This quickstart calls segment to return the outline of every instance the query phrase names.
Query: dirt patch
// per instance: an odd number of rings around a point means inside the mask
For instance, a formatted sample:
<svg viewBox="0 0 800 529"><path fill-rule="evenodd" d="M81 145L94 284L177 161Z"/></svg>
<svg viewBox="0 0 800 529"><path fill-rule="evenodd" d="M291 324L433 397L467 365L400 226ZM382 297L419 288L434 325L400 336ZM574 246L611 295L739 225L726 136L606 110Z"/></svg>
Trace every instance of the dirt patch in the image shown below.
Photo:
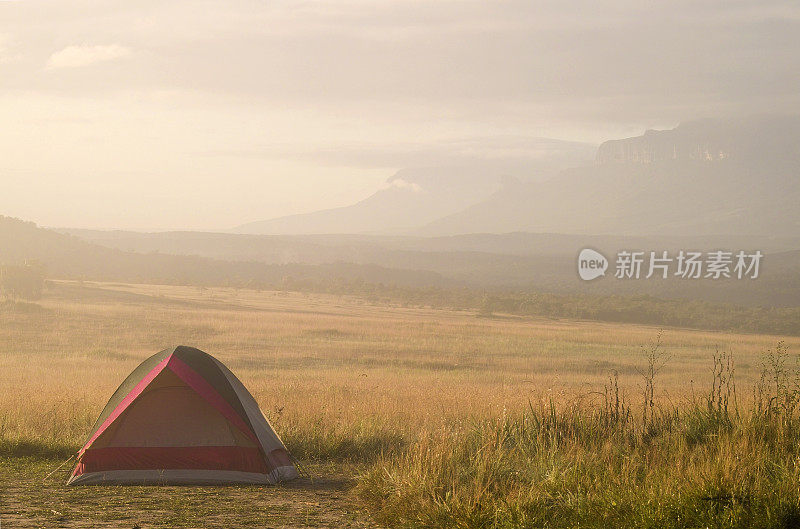
<svg viewBox="0 0 800 529"><path fill-rule="evenodd" d="M58 462L13 458L0 459L0 477L3 485L0 500L0 520L2 527L17 528L47 527L58 528L108 527L121 528L175 527L210 528L299 528L306 527L329 528L363 528L374 527L367 514L358 505L351 491L355 481L356 468L339 465L312 465L308 468L314 477L299 479L282 486L180 487L140 486L120 487L67 487L64 483L70 469L64 468L46 479L47 474L58 466Z"/></svg>

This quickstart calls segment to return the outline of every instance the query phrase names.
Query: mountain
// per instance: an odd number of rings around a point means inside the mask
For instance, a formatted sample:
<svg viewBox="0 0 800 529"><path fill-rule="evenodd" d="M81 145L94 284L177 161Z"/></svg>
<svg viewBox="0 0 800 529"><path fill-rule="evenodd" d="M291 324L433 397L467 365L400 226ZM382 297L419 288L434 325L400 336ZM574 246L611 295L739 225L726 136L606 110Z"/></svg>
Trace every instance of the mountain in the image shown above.
<svg viewBox="0 0 800 529"><path fill-rule="evenodd" d="M413 170L401 170L387 180L383 188L358 203L348 206L289 216L251 223L234 228L234 233L267 234L363 233L389 232L407 230L424 225L442 216L459 211L489 196L502 186L502 178L498 175L489 176L468 168L429 168Z"/></svg>
<svg viewBox="0 0 800 529"><path fill-rule="evenodd" d="M586 145L566 145L556 158L544 156L549 162L501 163L402 170L387 180L384 187L358 204L242 225L231 231L246 234L413 234L427 236L479 233L542 232L579 234L650 235L710 235L731 234L793 236L800 232L800 148L800 116L762 116L737 119L712 119L686 122L671 130L648 130L641 136L605 142L597 149L593 165L590 161L568 169L553 170L557 165L585 159ZM536 174L557 174L546 181L531 179ZM556 147L547 145L547 153Z"/></svg>
<svg viewBox="0 0 800 529"><path fill-rule="evenodd" d="M595 147L591 144L542 138L518 139L501 137L492 142L464 143L455 142L453 149L463 155L475 152L463 161L427 167L417 167L402 169L386 181L383 187L370 196L353 205L249 223L230 230L235 233L262 234L278 234L403 233L419 228L437 219L460 211L487 198L507 184L520 180L544 179L556 174L562 169L591 162ZM482 153L483 157L475 157L476 153Z"/></svg>
<svg viewBox="0 0 800 529"><path fill-rule="evenodd" d="M668 131L649 131L639 137L610 141L600 145L595 165L566 170L546 182L510 182L486 200L432 222L417 232L426 235L470 233L499 233L517 231L574 233L611 233L619 235L698 235L733 234L795 236L800 230L800 117L759 117L733 120L706 120L686 123Z"/></svg>

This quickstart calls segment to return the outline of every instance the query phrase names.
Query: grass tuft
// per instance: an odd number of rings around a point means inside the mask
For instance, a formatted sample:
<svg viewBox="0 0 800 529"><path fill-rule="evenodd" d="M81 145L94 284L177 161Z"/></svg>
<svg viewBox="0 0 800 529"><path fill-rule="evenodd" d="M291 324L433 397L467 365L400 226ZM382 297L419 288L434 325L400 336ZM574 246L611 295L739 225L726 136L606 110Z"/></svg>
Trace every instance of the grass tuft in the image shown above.
<svg viewBox="0 0 800 529"><path fill-rule="evenodd" d="M465 432L442 432L425 437L400 456L384 458L366 473L358 487L358 494L379 521L391 527L467 527L490 528L534 527L731 527L791 527L800 511L800 497L795 493L800 476L797 463L800 453L797 443L774 444L776 439L799 438L800 421L766 422L755 415L726 424L698 410L673 415L654 430L630 423L624 430L609 427L598 414L574 408L554 413L529 412L520 416L482 421Z"/></svg>
<svg viewBox="0 0 800 529"><path fill-rule="evenodd" d="M40 439L0 439L0 458L4 457L23 458L22 457L48 460L50 459L57 460L67 458L77 453L79 447L75 445L52 440L48 441Z"/></svg>

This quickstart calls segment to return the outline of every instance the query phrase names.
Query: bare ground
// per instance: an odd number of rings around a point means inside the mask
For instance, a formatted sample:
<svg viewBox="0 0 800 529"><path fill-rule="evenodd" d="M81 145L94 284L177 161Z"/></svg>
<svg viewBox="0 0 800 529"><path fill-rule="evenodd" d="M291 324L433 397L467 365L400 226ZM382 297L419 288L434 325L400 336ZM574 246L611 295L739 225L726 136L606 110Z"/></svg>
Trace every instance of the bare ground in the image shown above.
<svg viewBox="0 0 800 529"><path fill-rule="evenodd" d="M351 493L355 480L356 469L343 465L311 465L308 469L314 478L302 478L281 486L181 487L152 486L104 487L68 487L64 484L72 465L66 465L49 478L45 477L60 464L56 461L40 461L23 458L0 459L0 528L65 528L108 527L121 528L176 527L208 528L221 527L296 528L312 527L323 528L361 528L374 527L365 511L357 506Z"/></svg>

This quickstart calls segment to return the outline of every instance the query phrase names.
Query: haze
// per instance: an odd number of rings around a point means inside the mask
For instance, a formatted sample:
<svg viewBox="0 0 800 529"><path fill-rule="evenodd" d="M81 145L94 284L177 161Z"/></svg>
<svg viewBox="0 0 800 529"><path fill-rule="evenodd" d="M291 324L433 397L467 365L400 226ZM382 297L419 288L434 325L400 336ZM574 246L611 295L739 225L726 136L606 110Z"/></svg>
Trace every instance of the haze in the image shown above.
<svg viewBox="0 0 800 529"><path fill-rule="evenodd" d="M412 167L478 164L523 167L550 154L546 137L595 144L607 139L637 135L649 128L671 128L681 121L705 117L795 112L800 106L800 8L793 2L553 2L419 1L263 2L46 2L23 0L0 3L0 213L55 226L156 230L175 229L223 229L252 221L353 203L380 188L396 170Z"/></svg>

